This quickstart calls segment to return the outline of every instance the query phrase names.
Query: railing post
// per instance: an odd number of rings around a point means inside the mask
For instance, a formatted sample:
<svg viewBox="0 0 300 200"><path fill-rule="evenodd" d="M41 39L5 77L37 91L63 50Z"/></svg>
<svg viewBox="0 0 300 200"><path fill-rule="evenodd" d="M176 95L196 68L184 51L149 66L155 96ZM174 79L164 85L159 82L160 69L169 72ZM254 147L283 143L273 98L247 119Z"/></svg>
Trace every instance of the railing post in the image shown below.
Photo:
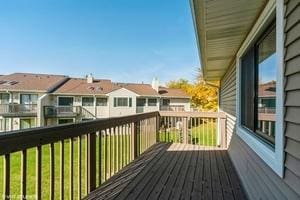
<svg viewBox="0 0 300 200"><path fill-rule="evenodd" d="M90 133L87 135L88 149L88 167L88 185L87 190L88 188L88 193L89 193L95 189L96 189L96 133Z"/></svg>
<svg viewBox="0 0 300 200"><path fill-rule="evenodd" d="M220 117L219 118L219 131L220 131L219 135L221 138L221 148L226 148L227 146L226 128L226 116L222 116Z"/></svg>
<svg viewBox="0 0 300 200"><path fill-rule="evenodd" d="M161 133L159 133L160 129L160 117L159 113L156 117L156 121L154 122L156 122L155 126L156 136L156 142L160 142L159 134Z"/></svg>
<svg viewBox="0 0 300 200"><path fill-rule="evenodd" d="M188 143L188 118L187 117L183 117L183 124L182 122L183 130L183 143L186 144Z"/></svg>
<svg viewBox="0 0 300 200"><path fill-rule="evenodd" d="M133 160L137 157L138 153L138 145L137 140L138 128L138 124L139 124L137 121L133 123L133 129L132 142L133 146L132 147L132 154Z"/></svg>

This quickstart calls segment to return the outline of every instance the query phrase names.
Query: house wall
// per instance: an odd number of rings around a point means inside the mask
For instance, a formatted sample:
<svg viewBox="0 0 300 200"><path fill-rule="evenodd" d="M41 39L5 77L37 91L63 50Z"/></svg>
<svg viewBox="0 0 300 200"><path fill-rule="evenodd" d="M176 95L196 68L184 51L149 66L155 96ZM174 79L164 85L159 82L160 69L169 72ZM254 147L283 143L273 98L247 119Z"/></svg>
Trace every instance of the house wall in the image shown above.
<svg viewBox="0 0 300 200"><path fill-rule="evenodd" d="M182 106L184 106L185 111L190 111L190 99L186 98L181 98L163 97L165 98L161 98L160 102L159 102L162 107L163 105L163 99L170 99L170 106L179 106L177 105Z"/></svg>
<svg viewBox="0 0 300 200"><path fill-rule="evenodd" d="M300 0L290 0L285 2L286 6L285 15L285 59L284 57L285 65L285 135L285 172L284 179L287 184L292 188L300 195L300 125Z"/></svg>
<svg viewBox="0 0 300 200"><path fill-rule="evenodd" d="M285 1L286 7L286 25L285 46L286 50L285 61L285 111L286 109L285 120L286 124L285 133L286 138L285 145L285 164L284 177L280 178L240 137L236 133L236 73L236 66L234 63L227 71L221 81L220 94L220 110L225 112L227 117L226 127L227 133L228 152L241 180L245 190L250 199L300 199L300 136L299 132L300 126L300 40L300 24L299 20L300 14L300 2L296 0Z"/></svg>
<svg viewBox="0 0 300 200"><path fill-rule="evenodd" d="M183 105L185 110L186 111L190 111L190 99L184 98L172 98L170 99L170 103L171 107L173 105Z"/></svg>
<svg viewBox="0 0 300 200"><path fill-rule="evenodd" d="M109 116L111 117L124 116L128 115L132 115L136 113L136 100L137 94L134 93L126 89L122 88L117 90L116 90L108 94L109 98L108 103L109 101ZM127 97L127 98L131 97L132 99L132 107L114 107L114 98L116 97Z"/></svg>
<svg viewBox="0 0 300 200"><path fill-rule="evenodd" d="M234 63L228 70L221 81L220 94L220 110L226 113L226 123L227 137L228 151L231 159L238 173L244 187L244 188L250 199L296 199L298 198L295 192L268 166L264 162L236 133L236 108L235 110L236 102L236 66Z"/></svg>

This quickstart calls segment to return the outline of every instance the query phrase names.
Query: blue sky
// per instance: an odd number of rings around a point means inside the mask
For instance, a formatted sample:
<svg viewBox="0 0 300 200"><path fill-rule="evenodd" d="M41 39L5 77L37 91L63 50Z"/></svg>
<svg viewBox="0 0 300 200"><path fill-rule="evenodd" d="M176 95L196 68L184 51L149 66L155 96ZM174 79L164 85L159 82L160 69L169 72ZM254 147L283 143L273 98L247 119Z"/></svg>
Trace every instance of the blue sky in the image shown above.
<svg viewBox="0 0 300 200"><path fill-rule="evenodd" d="M194 79L199 62L191 14L188 0L52 0L15 0L11 1L2 1L0 9L0 74L6 74L14 72L28 72L62 74L78 77L82 77L91 72L95 77L111 79L115 81L132 82L150 82L154 76L158 76L161 82L181 78Z"/></svg>

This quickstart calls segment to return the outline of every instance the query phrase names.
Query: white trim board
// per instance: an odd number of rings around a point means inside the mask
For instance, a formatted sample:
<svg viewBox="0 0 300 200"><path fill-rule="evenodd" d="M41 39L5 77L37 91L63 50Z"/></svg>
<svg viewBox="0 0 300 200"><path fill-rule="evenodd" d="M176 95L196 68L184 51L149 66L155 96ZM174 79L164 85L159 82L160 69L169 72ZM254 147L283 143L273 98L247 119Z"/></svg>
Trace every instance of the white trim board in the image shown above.
<svg viewBox="0 0 300 200"><path fill-rule="evenodd" d="M283 24L284 16L284 4L283 0L270 0L256 22L246 39L239 50L237 54L236 61L236 77L237 75L236 83L237 87L236 96L237 101L236 106L237 126L237 134L241 139L245 141L250 148L278 175L283 178L284 164L284 133L283 124L284 120L283 115L284 104L283 77L283 65L284 53L283 55L284 47L283 45L284 41L284 28ZM269 23L269 22L273 20L276 15L276 43L277 65L276 97L276 114L275 137L275 149L270 148L270 146L266 144L251 133L246 129L241 126L241 117L240 113L241 109L240 84L241 75L240 71L241 63L241 58Z"/></svg>

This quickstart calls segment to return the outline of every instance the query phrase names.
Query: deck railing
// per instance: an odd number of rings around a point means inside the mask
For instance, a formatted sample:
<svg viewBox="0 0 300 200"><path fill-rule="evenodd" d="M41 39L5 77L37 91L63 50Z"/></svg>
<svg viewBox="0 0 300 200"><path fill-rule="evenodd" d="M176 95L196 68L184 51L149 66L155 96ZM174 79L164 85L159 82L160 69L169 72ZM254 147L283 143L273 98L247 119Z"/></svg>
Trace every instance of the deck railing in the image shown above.
<svg viewBox="0 0 300 200"><path fill-rule="evenodd" d="M210 112L178 112L160 111L160 120L159 141L193 144L204 146L219 146L225 148L226 144L225 126L226 120L224 113Z"/></svg>
<svg viewBox="0 0 300 200"><path fill-rule="evenodd" d="M82 113L82 107L80 106L44 106L44 115L46 118L57 117L71 117L76 116Z"/></svg>
<svg viewBox="0 0 300 200"><path fill-rule="evenodd" d="M158 112L130 116L88 121L75 124L69 124L50 127L29 129L5 133L0 134L0 163L0 170L4 176L0 176L0 182L2 186L0 192L4 199L10 199L16 197L15 194L19 194L18 198L49 199L62 199L66 198L73 199L80 199L105 181L156 142L158 116Z"/></svg>
<svg viewBox="0 0 300 200"><path fill-rule="evenodd" d="M167 106L160 106L160 111L169 111L180 112L178 111L182 112L180 111L185 111L185 109L184 105L169 105Z"/></svg>
<svg viewBox="0 0 300 200"><path fill-rule="evenodd" d="M0 186L0 192L6 200L16 197L25 199L80 199L95 189L150 147L158 141L186 143L204 145L219 145L219 139L221 147L225 147L225 131L225 116L221 113L171 112L153 112L129 116L87 121L79 123L15 131L0 134Z"/></svg>
<svg viewBox="0 0 300 200"><path fill-rule="evenodd" d="M36 115L37 109L37 104L0 104L0 113L1 115L10 114L30 114L35 113Z"/></svg>

